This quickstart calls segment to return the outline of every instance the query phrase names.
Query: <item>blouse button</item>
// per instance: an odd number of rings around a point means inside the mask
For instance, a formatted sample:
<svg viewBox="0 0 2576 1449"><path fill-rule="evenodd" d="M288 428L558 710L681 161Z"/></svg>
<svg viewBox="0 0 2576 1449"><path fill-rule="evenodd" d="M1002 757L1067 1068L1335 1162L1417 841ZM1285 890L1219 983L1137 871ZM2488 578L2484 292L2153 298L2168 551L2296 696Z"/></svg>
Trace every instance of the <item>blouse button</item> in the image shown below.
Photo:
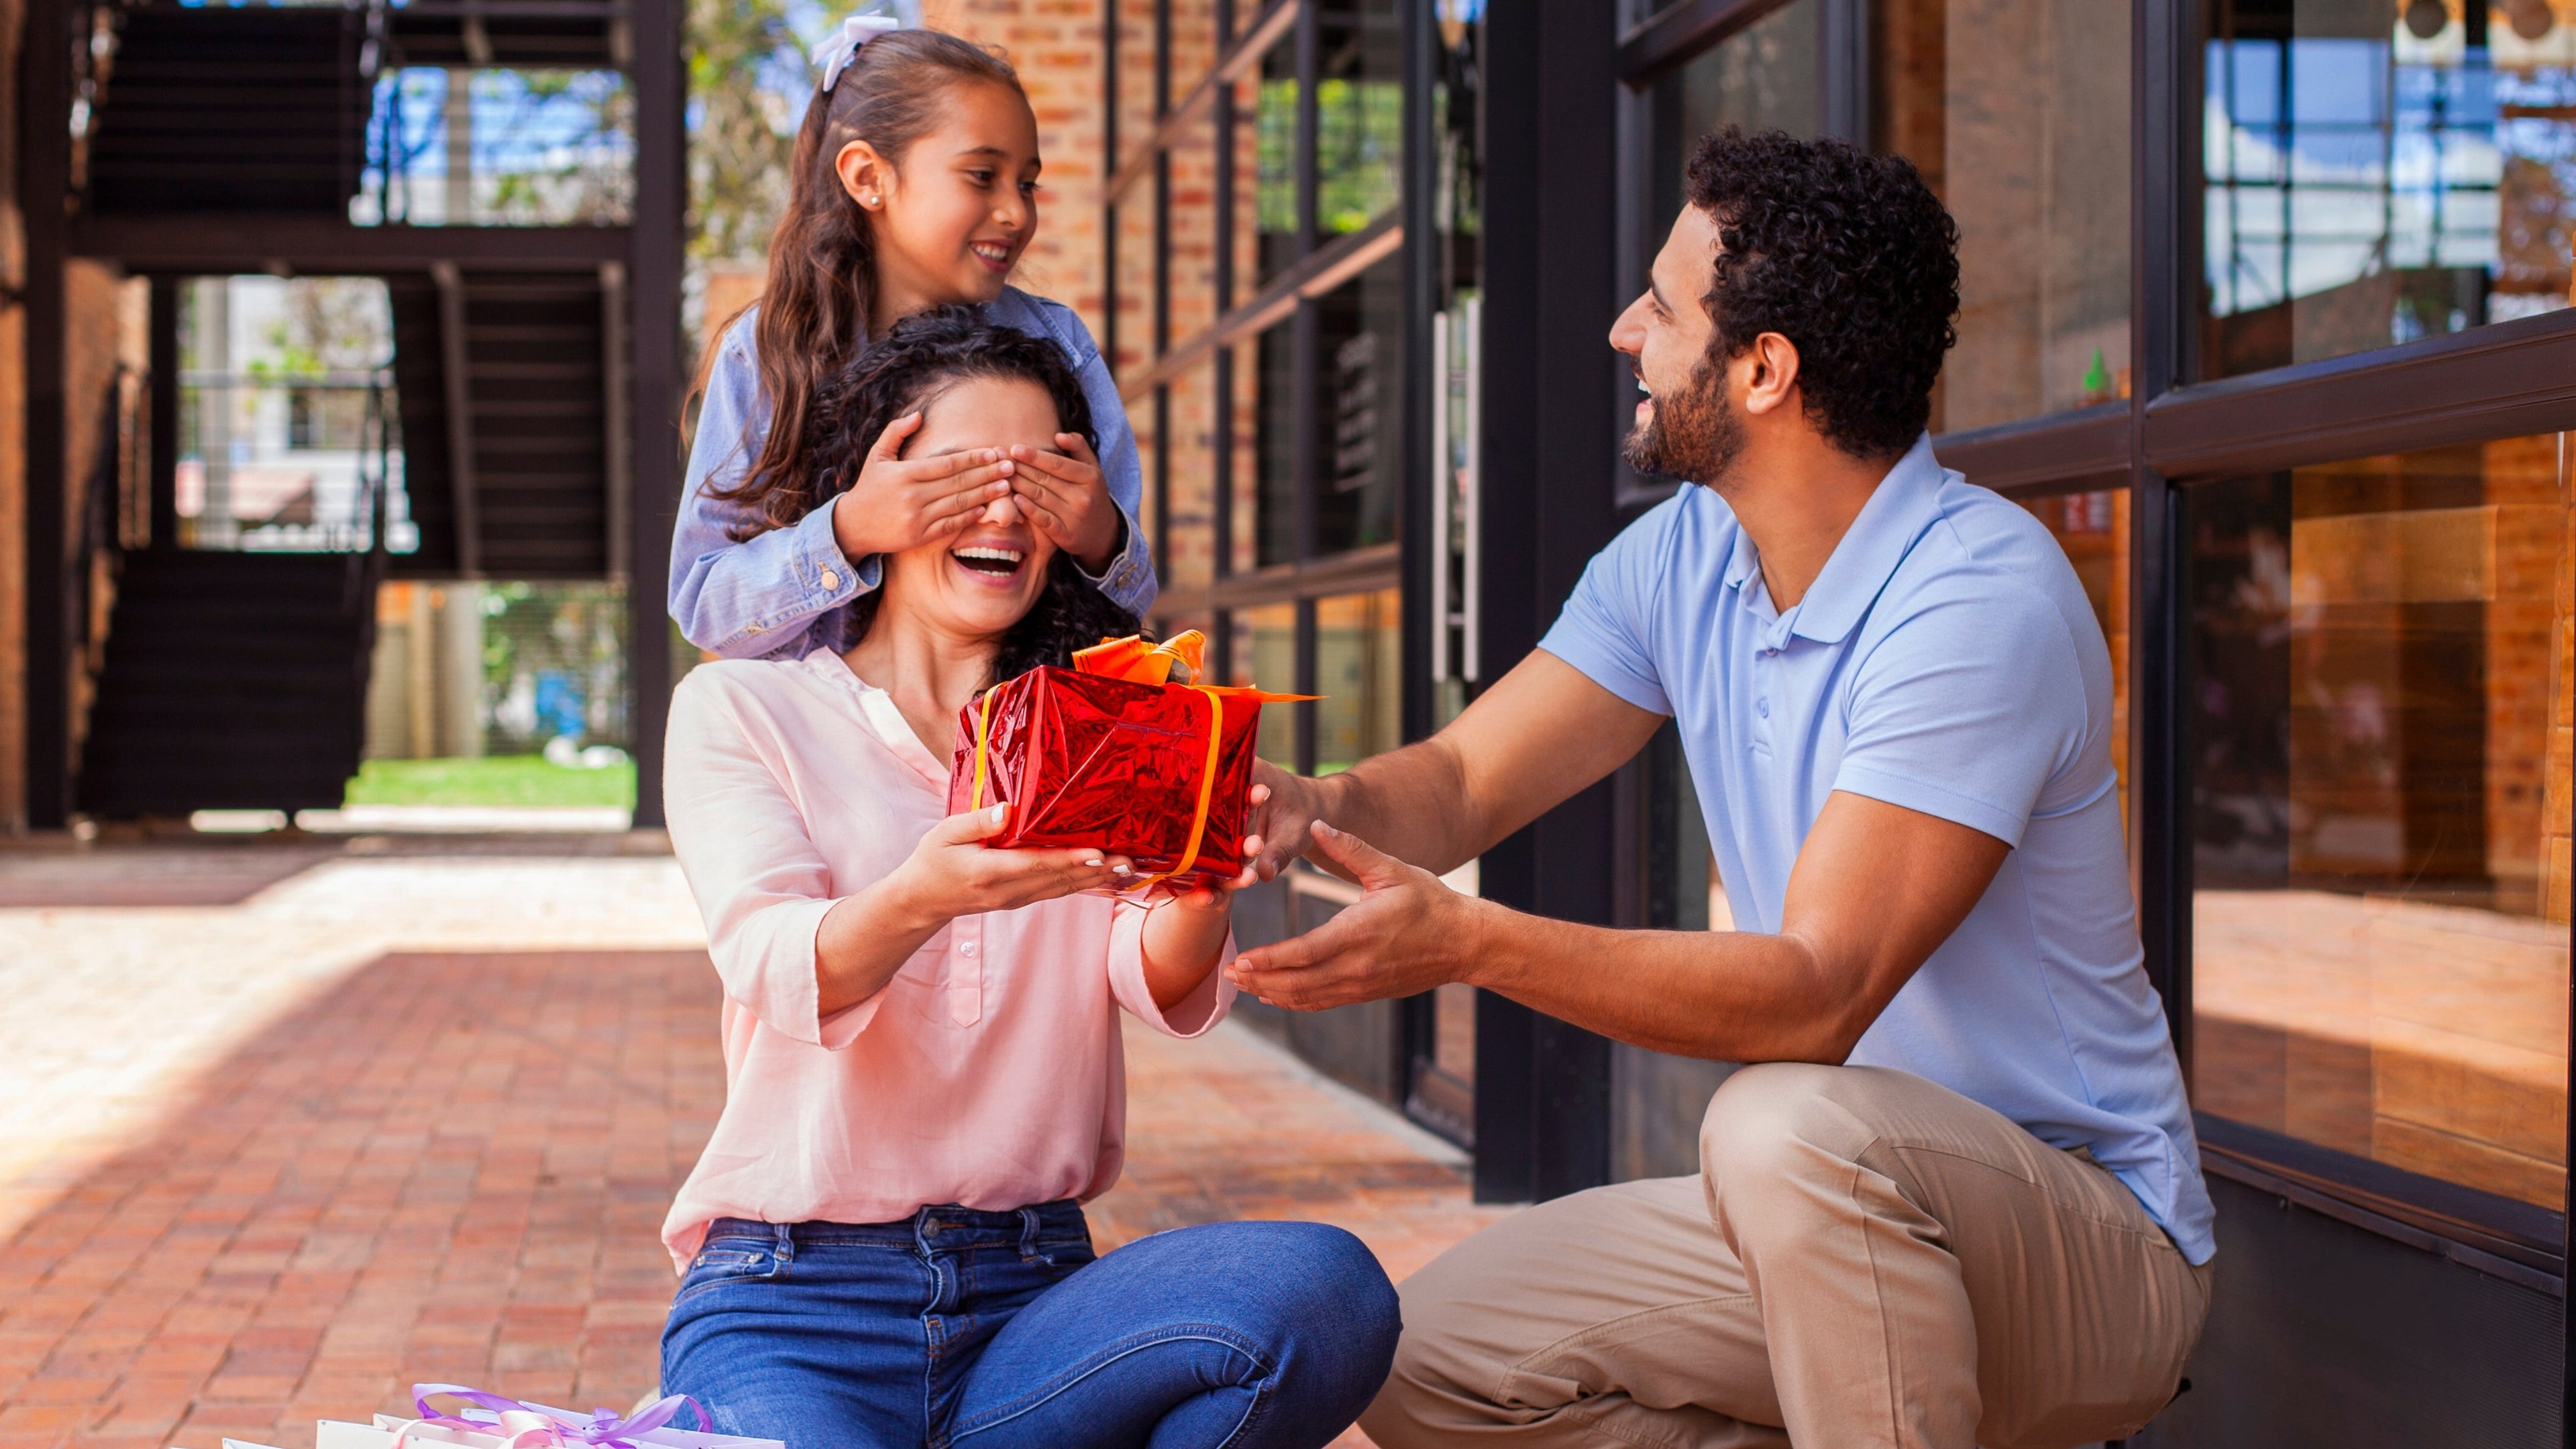
<svg viewBox="0 0 2576 1449"><path fill-rule="evenodd" d="M973 942L967 942L960 945L961 954L972 957L977 953L977 945Z"/></svg>

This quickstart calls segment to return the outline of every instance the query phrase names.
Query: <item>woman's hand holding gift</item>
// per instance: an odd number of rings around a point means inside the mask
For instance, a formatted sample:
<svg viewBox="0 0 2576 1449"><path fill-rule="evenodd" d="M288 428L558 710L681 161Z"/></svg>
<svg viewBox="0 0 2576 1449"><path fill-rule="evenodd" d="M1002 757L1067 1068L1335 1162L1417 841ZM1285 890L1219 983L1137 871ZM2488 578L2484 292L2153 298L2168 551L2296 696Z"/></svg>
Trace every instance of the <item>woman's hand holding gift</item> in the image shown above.
<svg viewBox="0 0 2576 1449"><path fill-rule="evenodd" d="M1087 846L996 850L983 843L1003 829L1012 806L1001 804L948 817L932 828L893 878L906 881L905 895L926 918L936 917L932 932L957 916L1012 909L1092 889L1121 884L1133 874L1128 858Z"/></svg>
<svg viewBox="0 0 2576 1449"><path fill-rule="evenodd" d="M1058 433L1055 440L1062 453L1050 453L1018 444L1009 449L1009 461L1015 465L1009 483L1029 510L1038 529L1089 572L1096 574L1107 568L1119 550L1123 520L1105 485L1095 454L1079 433Z"/></svg>
<svg viewBox="0 0 2576 1449"><path fill-rule="evenodd" d="M882 990L914 952L958 916L1013 909L1132 879L1133 865L1126 858L1088 847L993 849L982 842L1003 830L1011 807L1006 804L950 816L933 826L900 868L832 906L817 932L816 957L820 1015L829 1016Z"/></svg>
<svg viewBox="0 0 2576 1449"><path fill-rule="evenodd" d="M871 555L899 553L963 529L991 502L1009 492L1016 465L1000 448L971 449L908 460L900 457L904 444L922 425L925 413L917 410L889 423L869 452L857 477L832 504L834 540L846 558L855 561Z"/></svg>

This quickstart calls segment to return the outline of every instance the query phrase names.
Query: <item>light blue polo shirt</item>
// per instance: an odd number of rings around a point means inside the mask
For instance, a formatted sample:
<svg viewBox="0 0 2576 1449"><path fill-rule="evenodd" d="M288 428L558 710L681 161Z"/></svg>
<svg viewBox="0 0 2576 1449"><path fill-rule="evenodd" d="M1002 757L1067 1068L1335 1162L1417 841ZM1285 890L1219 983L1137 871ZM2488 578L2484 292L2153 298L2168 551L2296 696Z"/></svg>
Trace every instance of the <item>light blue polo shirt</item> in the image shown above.
<svg viewBox="0 0 2576 1449"><path fill-rule="evenodd" d="M2127 1185L2194 1264L2213 1255L2212 1218L2180 1071L2137 934L2112 757L2112 667L2102 633L2062 549L2028 512L1940 467L1922 438L1881 483L1798 606L1780 613L1768 597L1752 542L1714 491L1691 485L1629 526L1595 558L1541 646L1632 705L1676 718L1737 928L1774 933L1797 854L1829 793L1844 790L1961 823L2014 846L1980 901L1863 1035L1848 1061L1911 1071L1993 1108L2056 1148L2082 1147Z"/></svg>

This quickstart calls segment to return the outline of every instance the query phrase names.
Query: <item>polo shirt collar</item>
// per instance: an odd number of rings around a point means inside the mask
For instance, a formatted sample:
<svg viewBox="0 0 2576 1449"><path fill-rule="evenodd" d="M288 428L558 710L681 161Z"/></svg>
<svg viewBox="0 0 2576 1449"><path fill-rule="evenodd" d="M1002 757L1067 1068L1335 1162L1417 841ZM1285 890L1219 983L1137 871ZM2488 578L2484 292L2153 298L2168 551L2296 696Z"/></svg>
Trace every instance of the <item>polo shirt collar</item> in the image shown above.
<svg viewBox="0 0 2576 1449"><path fill-rule="evenodd" d="M1829 644L1841 642L1867 612L1908 552L1939 512L1938 495L1947 474L1933 456L1928 433L1919 437L1879 484L1795 609L1790 632L1811 641Z"/></svg>

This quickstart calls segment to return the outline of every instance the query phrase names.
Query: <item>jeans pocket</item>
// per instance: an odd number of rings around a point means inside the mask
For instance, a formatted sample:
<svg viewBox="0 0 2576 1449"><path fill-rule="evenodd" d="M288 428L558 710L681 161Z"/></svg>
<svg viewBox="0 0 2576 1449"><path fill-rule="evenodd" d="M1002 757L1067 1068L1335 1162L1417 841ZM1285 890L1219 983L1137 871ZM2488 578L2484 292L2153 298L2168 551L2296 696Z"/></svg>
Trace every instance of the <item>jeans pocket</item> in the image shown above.
<svg viewBox="0 0 2576 1449"><path fill-rule="evenodd" d="M1033 1261L1050 1271L1058 1280L1095 1261L1096 1251L1087 1236L1077 1238L1039 1239L1035 1246L1037 1256Z"/></svg>
<svg viewBox="0 0 2576 1449"><path fill-rule="evenodd" d="M675 1305L711 1289L733 1283L773 1280L780 1275L780 1267L774 1251L764 1248L717 1245L704 1248L691 1262L673 1299Z"/></svg>

